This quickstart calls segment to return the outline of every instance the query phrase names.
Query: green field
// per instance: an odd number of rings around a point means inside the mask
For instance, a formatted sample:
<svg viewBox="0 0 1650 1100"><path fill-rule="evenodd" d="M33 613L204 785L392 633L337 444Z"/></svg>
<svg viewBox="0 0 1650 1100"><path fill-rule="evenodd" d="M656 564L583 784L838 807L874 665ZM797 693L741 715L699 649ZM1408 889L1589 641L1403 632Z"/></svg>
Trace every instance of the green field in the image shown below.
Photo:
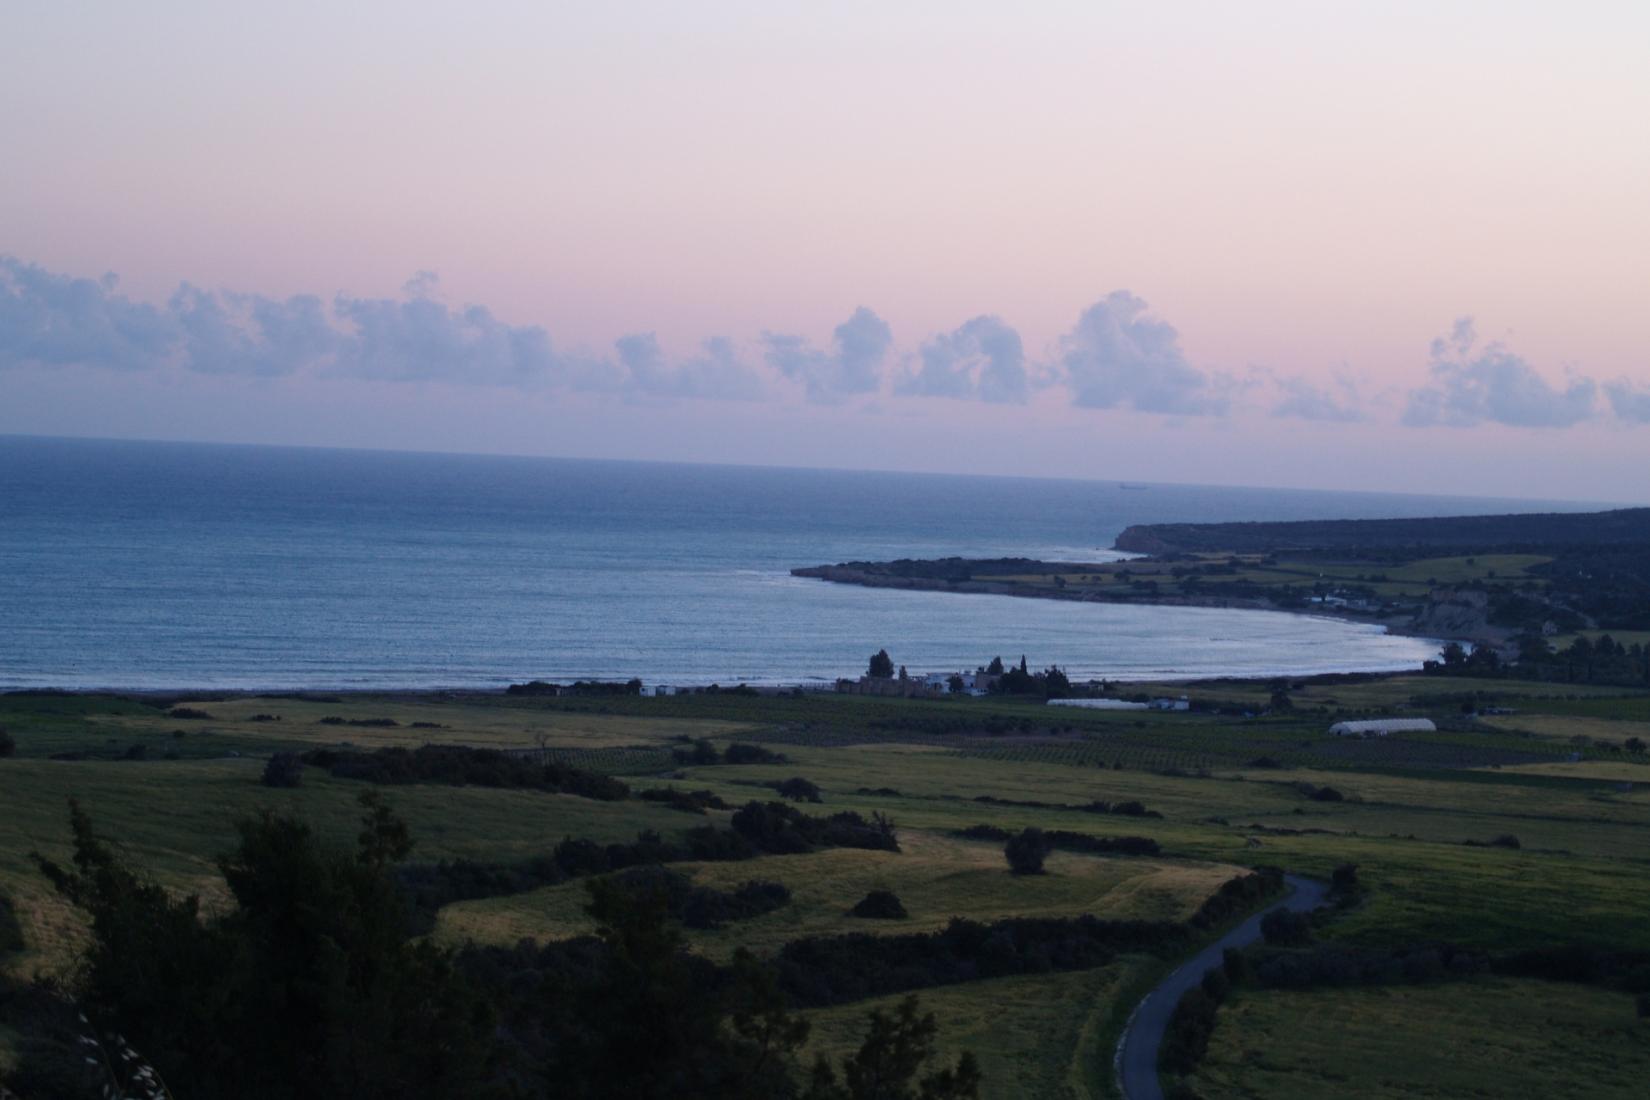
<svg viewBox="0 0 1650 1100"><path fill-rule="evenodd" d="M1483 979L1440 986L1243 994L1222 1008L1208 1057L1194 1079L1197 1092L1208 1100L1313 1100L1329 1096L1355 1096L1381 1100L1414 1097L1628 1098L1643 1095L1650 1075L1650 1021L1636 1019L1631 996L1582 986L1526 980Z"/></svg>
<svg viewBox="0 0 1650 1100"><path fill-rule="evenodd" d="M547 750L581 766L622 774L630 786L710 790L732 804L777 797L765 784L801 775L819 786L824 801L807 812L886 813L898 824L899 854L848 849L679 866L698 884L730 889L753 878L781 882L793 892L788 906L688 938L694 949L721 961L742 945L764 955L801 936L936 930L956 915L983 921L1026 915L1182 920L1226 879L1261 864L1317 875L1353 861L1369 894L1321 934L1369 946L1445 941L1491 951L1555 943L1650 951L1650 760L1616 747L1650 717L1650 695L1617 690L1554 690L1551 685L1399 676L1308 683L1294 692L1295 710L1251 719L1234 714L1079 711L1004 700L903 701L830 696L526 699L497 696L194 699L181 705L210 715L183 719L140 699L0 696L0 722L16 739L17 755L0 762L0 890L13 900L27 947L0 962L12 974L66 972L85 931L34 867L28 853L67 856L67 798L78 797L106 836L165 885L226 905L214 860L232 845L235 820L266 810L300 816L340 844L354 841L363 784L308 767L298 790L262 786L263 761L275 750L444 744ZM986 1069L988 1097L1109 1095L1109 1043L1157 962L1129 955L1103 970L980 981L925 991L922 1001L940 1017L942 1050L975 1049ZM1361 997L1353 1017L1386 1020L1383 998L1439 998L1437 1015L1495 1019L1494 1037L1539 1069L1554 1044L1535 1016L1497 1008L1512 992L1486 980L1439 989L1241 997L1222 1012L1206 1095L1321 1095L1326 1073L1356 1074L1378 1059L1375 1045L1294 1049L1264 1045L1338 1011L1332 997ZM519 861L546 854L564 836L626 842L645 828L670 839L699 824L726 824L726 810L700 817L635 799L611 803L536 791L417 784L380 789L414 832L414 860ZM433 935L444 944L562 938L590 932L583 883L577 882L454 903L440 910ZM982 823L1156 839L1163 852L1148 859L1053 853L1042 877L1009 876L998 844L959 839L954 831ZM1441 732L1352 743L1326 733L1337 716L1387 712L1435 716ZM772 764L678 766L670 752L697 737L756 742L788 758ZM852 1046L867 1004L816 1011L814 1049L838 1054ZM1556 985L1581 1021L1612 1037L1622 995ZM1260 708L1271 693L1267 684L1223 682L1146 688ZM846 911L872 888L894 890L911 914L906 921L862 921ZM1518 713L1472 723L1460 719L1461 693L1491 692ZM1141 804L1156 817L1084 811L1094 801ZM1518 849L1483 845L1513 835Z"/></svg>

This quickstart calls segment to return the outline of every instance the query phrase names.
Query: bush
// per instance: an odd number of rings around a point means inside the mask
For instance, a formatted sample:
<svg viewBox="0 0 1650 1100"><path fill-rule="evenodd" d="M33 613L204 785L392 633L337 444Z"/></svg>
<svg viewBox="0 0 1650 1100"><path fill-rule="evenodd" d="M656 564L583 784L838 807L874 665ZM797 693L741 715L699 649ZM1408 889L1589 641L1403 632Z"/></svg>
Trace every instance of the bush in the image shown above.
<svg viewBox="0 0 1650 1100"><path fill-rule="evenodd" d="M1262 934L1267 944L1281 946L1300 946L1311 942L1312 936L1310 919L1304 914L1284 909L1277 909L1267 914L1263 919L1261 925Z"/></svg>
<svg viewBox="0 0 1650 1100"><path fill-rule="evenodd" d="M0 758L11 757L15 755L16 749L16 744L15 740L9 732L3 728L0 728Z"/></svg>
<svg viewBox="0 0 1650 1100"><path fill-rule="evenodd" d="M1339 894L1351 894L1356 892L1359 885L1357 875L1357 865L1348 863L1337 866L1332 872L1331 887L1333 892Z"/></svg>
<svg viewBox="0 0 1650 1100"><path fill-rule="evenodd" d="M262 775L262 782L264 786L282 788L295 788L301 786L302 778L303 764L299 755L293 752L275 752L268 761Z"/></svg>
<svg viewBox="0 0 1650 1100"><path fill-rule="evenodd" d="M818 803L822 802L821 789L814 783L802 777L794 777L781 781L775 781L770 785L781 795L791 800Z"/></svg>
<svg viewBox="0 0 1650 1100"><path fill-rule="evenodd" d="M180 706L172 708L166 715L175 719L189 720L213 720L213 716L204 710Z"/></svg>
<svg viewBox="0 0 1650 1100"><path fill-rule="evenodd" d="M1636 999L1636 1010L1637 1016L1641 1019L1650 1018L1650 993L1638 995Z"/></svg>
<svg viewBox="0 0 1650 1100"><path fill-rule="evenodd" d="M1495 837L1489 842L1491 846L1512 849L1520 849L1521 845L1517 837L1511 834L1502 834Z"/></svg>
<svg viewBox="0 0 1650 1100"><path fill-rule="evenodd" d="M1004 853L1013 874L1020 875L1044 874L1043 865L1051 846L1042 830L1035 827L1028 827L1019 834L1009 839L1004 848Z"/></svg>
<svg viewBox="0 0 1650 1100"><path fill-rule="evenodd" d="M870 892L850 910L851 915L861 918L874 919L904 919L908 917L908 913L895 894L891 891L879 889Z"/></svg>
<svg viewBox="0 0 1650 1100"><path fill-rule="evenodd" d="M761 764L784 762L786 758L782 755L757 745L736 742L729 745L722 755L723 762L730 765Z"/></svg>

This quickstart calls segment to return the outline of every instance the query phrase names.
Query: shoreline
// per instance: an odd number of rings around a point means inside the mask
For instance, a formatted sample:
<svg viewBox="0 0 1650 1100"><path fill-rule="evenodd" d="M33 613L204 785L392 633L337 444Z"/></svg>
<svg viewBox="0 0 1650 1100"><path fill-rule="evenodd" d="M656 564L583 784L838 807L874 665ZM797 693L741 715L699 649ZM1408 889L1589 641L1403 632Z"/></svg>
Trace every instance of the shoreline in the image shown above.
<svg viewBox="0 0 1650 1100"><path fill-rule="evenodd" d="M1308 609L1282 606L1274 601L1252 597L1196 596L1118 596L1092 591L1065 591L989 581L954 581L936 577L898 576L869 572L844 564L792 568L791 576L859 587L1001 596L1117 606L1170 606L1233 610L1265 611L1383 628L1386 634L1431 640L1441 643L1504 645L1507 639L1488 625L1477 631L1442 632L1425 628L1415 616L1383 616L1362 614L1330 606ZM1098 570L1100 563L1058 563L1081 571Z"/></svg>

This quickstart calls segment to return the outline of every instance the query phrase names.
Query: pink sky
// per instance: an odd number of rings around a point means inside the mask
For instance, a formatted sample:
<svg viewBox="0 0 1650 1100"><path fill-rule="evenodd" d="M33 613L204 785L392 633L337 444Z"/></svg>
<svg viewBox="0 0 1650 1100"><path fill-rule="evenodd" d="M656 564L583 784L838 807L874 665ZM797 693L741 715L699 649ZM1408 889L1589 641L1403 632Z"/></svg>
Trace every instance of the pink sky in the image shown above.
<svg viewBox="0 0 1650 1100"><path fill-rule="evenodd" d="M1650 441L1650 9L1641 4L803 4L441 5L287 5L256 12L209 4L92 5L25 2L8 10L0 38L0 253L57 277L120 276L115 295L163 309L179 285L266 297L398 301L415 271L439 272L431 299L452 310L476 303L513 328L542 327L558 354L611 360L620 337L652 332L670 370L714 336L764 385L755 402L688 395L684 387L450 385L451 378L371 382L314 364L268 379L222 378L172 364L132 373L83 362L45 363L0 331L0 431L162 436L814 464L1636 499ZM1188 416L1078 390L1065 363L1080 314L1123 289L1176 331L1176 360L1223 389ZM926 342L987 314L1019 336L1031 385L1025 405L900 393ZM892 332L875 386L821 406L768 358L763 333L794 334L828 355L834 330L863 305ZM1291 381L1338 398L1356 423L1275 415ZM1434 374L1430 345L1467 315L1478 340ZM12 280L13 314L44 309ZM1109 362L1103 370L1151 371L1156 360ZM1538 427L1532 408L1575 407Z"/></svg>

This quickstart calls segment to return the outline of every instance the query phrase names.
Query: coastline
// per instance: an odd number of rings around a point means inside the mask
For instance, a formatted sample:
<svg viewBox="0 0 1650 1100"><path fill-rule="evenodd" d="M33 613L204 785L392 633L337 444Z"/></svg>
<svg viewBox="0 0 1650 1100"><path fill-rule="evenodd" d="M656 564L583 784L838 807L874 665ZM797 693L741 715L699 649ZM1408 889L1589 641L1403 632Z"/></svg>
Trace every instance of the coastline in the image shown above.
<svg viewBox="0 0 1650 1100"><path fill-rule="evenodd" d="M1506 644L1505 634L1484 623L1472 629L1444 632L1429 628L1415 615L1384 616L1364 614L1330 605L1309 609L1286 606L1265 598L1204 595L1118 595L1086 589L1039 588L997 581L963 580L873 572L845 564L792 568L791 576L859 587L990 595L1119 606L1167 606L1266 611L1384 628L1384 633L1437 641L1498 646ZM1058 563L1075 571L1097 571L1105 567L1099 563Z"/></svg>

